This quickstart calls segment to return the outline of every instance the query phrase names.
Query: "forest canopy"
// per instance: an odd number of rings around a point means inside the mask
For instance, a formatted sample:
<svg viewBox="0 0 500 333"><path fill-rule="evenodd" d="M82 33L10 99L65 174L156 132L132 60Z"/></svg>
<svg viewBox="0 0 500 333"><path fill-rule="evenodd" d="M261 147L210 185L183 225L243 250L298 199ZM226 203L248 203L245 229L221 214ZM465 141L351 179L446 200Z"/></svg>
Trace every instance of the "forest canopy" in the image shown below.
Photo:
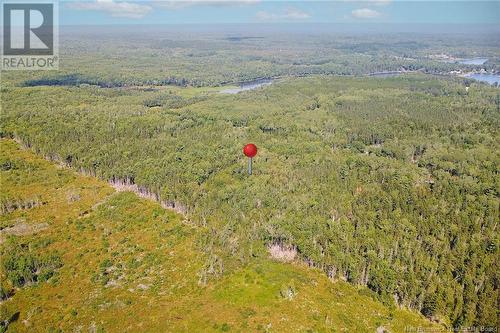
<svg viewBox="0 0 500 333"><path fill-rule="evenodd" d="M8 73L2 83L1 137L11 137L45 157L115 184L137 185L139 190L184 213L189 222L204 230L198 241L208 259L200 274L211 279L250 262L263 246L277 245L296 249L300 258L333 278L370 288L381 301L417 310L429 318L460 326L494 326L497 320L499 223L500 103L498 88L445 74L453 70L497 70L499 45L486 45L485 40L453 36L445 43L432 37L395 36L389 43L387 36L369 36L364 42L347 36L312 38L299 43L296 36L279 43L281 36L246 39L167 37L138 40L135 34L126 37L138 43L124 58L123 53L131 47L123 37L111 43L108 35L94 41L94 36L84 34L65 51L66 62L60 73ZM444 51L459 58L474 55L473 47L466 47L468 40L490 58L483 66L470 66L436 60L428 56ZM220 94L221 86L266 77L278 78L268 87L233 95ZM246 173L246 161L240 149L250 141L260 147L251 178ZM398 71L400 75L392 77L367 77L371 72ZM94 42L101 46L97 54L86 46Z"/></svg>

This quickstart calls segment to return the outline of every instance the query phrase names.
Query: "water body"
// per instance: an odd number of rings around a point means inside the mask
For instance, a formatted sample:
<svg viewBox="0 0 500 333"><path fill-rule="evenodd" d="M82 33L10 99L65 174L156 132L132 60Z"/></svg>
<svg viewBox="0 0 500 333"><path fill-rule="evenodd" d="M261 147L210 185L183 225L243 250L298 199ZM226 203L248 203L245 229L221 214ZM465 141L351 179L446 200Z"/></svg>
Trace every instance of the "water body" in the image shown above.
<svg viewBox="0 0 500 333"><path fill-rule="evenodd" d="M403 72L397 71L390 71L388 72L380 72L372 73L368 74L368 76L373 77L386 78L399 76L404 74Z"/></svg>
<svg viewBox="0 0 500 333"><path fill-rule="evenodd" d="M457 61L457 62L461 64L472 65L481 65L487 62L489 60L486 58L473 58L469 59L465 59Z"/></svg>
<svg viewBox="0 0 500 333"><path fill-rule="evenodd" d="M492 74L478 73L474 73L466 76L467 78L471 78L482 82L487 82L487 83L492 85L496 82L498 82L499 85L500 83L500 74Z"/></svg>
<svg viewBox="0 0 500 333"><path fill-rule="evenodd" d="M241 83L239 88L235 88L227 89L220 91L220 93L227 94L236 94L245 91L253 90L264 86L270 85L274 82L273 81L272 79L261 79L257 80Z"/></svg>

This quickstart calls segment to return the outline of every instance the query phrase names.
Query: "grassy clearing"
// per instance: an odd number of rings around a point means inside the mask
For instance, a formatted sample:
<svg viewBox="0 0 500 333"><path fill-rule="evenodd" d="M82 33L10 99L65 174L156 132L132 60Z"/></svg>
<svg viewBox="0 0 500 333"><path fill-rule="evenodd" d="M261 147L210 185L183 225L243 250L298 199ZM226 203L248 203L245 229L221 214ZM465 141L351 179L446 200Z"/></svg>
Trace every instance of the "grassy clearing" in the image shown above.
<svg viewBox="0 0 500 333"><path fill-rule="evenodd" d="M2 202L27 201L36 198L40 204L30 207L18 207L0 215L2 268L1 273L3 296L10 296L0 304L1 321L10 320L7 332L49 332L64 331L117 332L161 332L170 331L203 332L292 331L373 332L381 325L394 332L403 332L405 326L429 326L429 322L414 313L385 307L374 299L367 289L357 289L344 282L332 282L322 273L298 263L288 264L274 262L265 257L257 257L247 265L226 274L204 287L199 285L199 272L204 262L197 240L203 230L184 224L181 216L163 209L156 203L141 199L128 192L116 193L105 183L94 178L78 175L70 170L60 168L19 147L11 140L1 139L0 144ZM34 271L21 287L14 284L9 277L13 268L5 265L6 260L17 260L20 276L27 274L26 258L31 258L35 264L45 269L46 274ZM34 226L42 224L47 227L19 235L8 234L4 231L21 224Z"/></svg>

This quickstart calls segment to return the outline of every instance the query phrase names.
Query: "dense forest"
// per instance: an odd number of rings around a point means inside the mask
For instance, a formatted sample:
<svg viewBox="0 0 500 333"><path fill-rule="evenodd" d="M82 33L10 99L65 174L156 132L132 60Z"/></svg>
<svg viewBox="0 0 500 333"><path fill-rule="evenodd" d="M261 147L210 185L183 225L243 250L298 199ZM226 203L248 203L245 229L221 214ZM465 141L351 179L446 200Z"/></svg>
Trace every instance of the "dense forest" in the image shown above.
<svg viewBox="0 0 500 333"><path fill-rule="evenodd" d="M424 57L424 52L441 52L432 39L421 41L425 46L394 42L367 49L363 43L338 39L331 44L353 53L330 53L327 42L324 50L305 43L304 51L291 48L271 62L273 52L267 39L222 40L196 43L197 54L187 54L188 42L166 40L155 44L158 49L147 57L153 62L172 53L173 59L164 66L175 66L177 58L199 57L198 67L179 74L188 63L181 64L160 82L161 71L135 70L147 61L133 54L114 65L112 56L96 69L85 64L91 57L70 61L61 75L25 74L8 78L2 88L1 136L14 138L43 156L115 184L136 184L139 190L184 213L190 222L202 229L197 245L206 253L206 263L199 271L205 282L250 262L261 244L296 250L302 260L323 271L327 276L370 288L382 302L414 309L432 319L453 326L496 326L498 297L498 237L500 179L498 175L500 159L499 139L500 117L498 89L463 79L419 73L386 78L325 75L330 74L365 74L375 71L397 70L407 61L406 70L425 68L421 72L449 71L457 68L457 64L425 60L392 60L388 54L409 54ZM280 77L269 87L235 95L220 94L213 86L260 77ZM254 174L249 178L241 148L246 142L253 142L261 149L254 161ZM497 59L482 66L495 69ZM454 52L459 45L457 40L447 51ZM212 62L221 58L220 68ZM137 63L127 68L131 58ZM263 47L253 49L253 42Z"/></svg>
<svg viewBox="0 0 500 333"><path fill-rule="evenodd" d="M286 263L271 260L261 245L261 254L249 264L225 273L223 277L200 283L202 276L198 274L206 258L198 249L197 239L205 230L182 220L183 216L162 208L158 203L142 199L131 193L114 191L110 185L93 177L86 177L47 161L20 146L10 139L0 139L0 176L2 180L1 202L26 202L35 196L41 198L37 207L12 209L0 215L0 281L0 332L65 332L78 330L82 332L173 332L186 331L190 332L267 331L334 331L373 332L378 328L402 333L406 328L439 329L439 325L414 312L382 304L370 290L340 281L333 283L319 269L312 269L302 262Z"/></svg>

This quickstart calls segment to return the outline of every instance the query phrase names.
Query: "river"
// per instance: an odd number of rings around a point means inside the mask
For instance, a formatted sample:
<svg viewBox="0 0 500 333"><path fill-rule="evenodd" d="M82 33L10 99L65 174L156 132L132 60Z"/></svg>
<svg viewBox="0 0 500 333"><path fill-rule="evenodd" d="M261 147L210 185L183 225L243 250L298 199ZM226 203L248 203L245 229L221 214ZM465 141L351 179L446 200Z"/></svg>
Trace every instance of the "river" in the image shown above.
<svg viewBox="0 0 500 333"><path fill-rule="evenodd" d="M485 64L488 60L488 58L484 58L476 57L477 58L472 58L460 59L454 58L443 60L444 62L457 64L474 65L481 65Z"/></svg>
<svg viewBox="0 0 500 333"><path fill-rule="evenodd" d="M477 73L472 73L470 74L465 75L465 77L474 79L478 81L485 82L486 82L492 85L497 81L499 85L500 83L500 74Z"/></svg>
<svg viewBox="0 0 500 333"><path fill-rule="evenodd" d="M488 59L486 58L472 58L470 59L464 59L457 61L458 63L468 65L482 65L488 61Z"/></svg>
<svg viewBox="0 0 500 333"><path fill-rule="evenodd" d="M367 74L367 76L373 77L386 78L394 77L399 76L404 74L406 72L398 71L388 71L386 72L376 72Z"/></svg>
<svg viewBox="0 0 500 333"><path fill-rule="evenodd" d="M256 89L262 87L270 85L275 81L272 79L260 79L241 83L238 88L231 88L219 91L223 94L237 94L244 91L248 91ZM500 74L476 73L466 74L465 77L474 79L478 81L485 82L492 85L496 82L500 83ZM393 71L387 72L381 72L371 73L366 76L372 77L387 78L399 76L405 74L405 72ZM486 59L478 59L468 59L471 63L475 60L488 60Z"/></svg>
<svg viewBox="0 0 500 333"><path fill-rule="evenodd" d="M222 90L221 89L220 93L225 94L236 94L244 91L253 90L263 86L271 85L274 81L271 79L259 79L257 80L240 83L240 84L239 88L233 88Z"/></svg>

